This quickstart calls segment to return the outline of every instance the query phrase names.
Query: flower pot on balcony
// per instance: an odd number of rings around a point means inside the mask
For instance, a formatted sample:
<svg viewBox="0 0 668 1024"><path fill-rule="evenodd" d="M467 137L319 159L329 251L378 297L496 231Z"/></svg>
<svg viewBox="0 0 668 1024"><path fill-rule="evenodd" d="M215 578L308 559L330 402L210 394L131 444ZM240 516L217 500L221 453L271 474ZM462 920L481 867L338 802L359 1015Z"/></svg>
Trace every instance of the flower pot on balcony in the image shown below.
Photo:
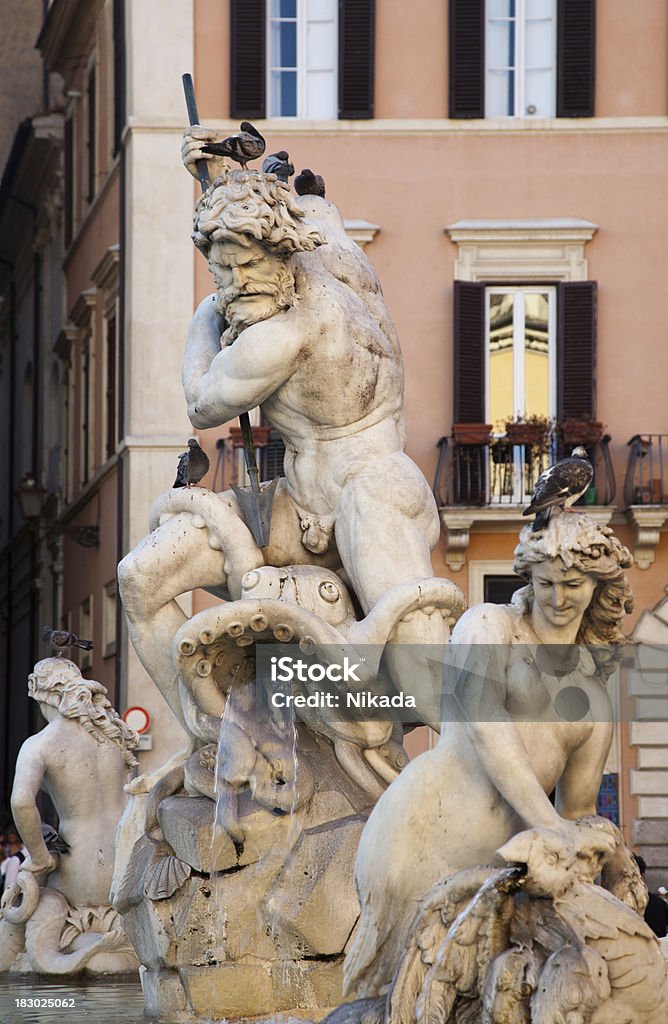
<svg viewBox="0 0 668 1024"><path fill-rule="evenodd" d="M253 440L255 447L261 447L266 446L269 440L270 426L254 426L251 428ZM231 426L229 430L229 437L234 448L243 446L243 440L241 428L237 426Z"/></svg>
<svg viewBox="0 0 668 1024"><path fill-rule="evenodd" d="M511 423L506 423L506 436L508 441L514 445L522 444L535 446L544 445L546 438L546 431L542 426L535 424Z"/></svg>
<svg viewBox="0 0 668 1024"><path fill-rule="evenodd" d="M459 424L453 424L453 441L458 444L477 445L484 445L489 443L492 429L492 424L472 423L463 423Z"/></svg>
<svg viewBox="0 0 668 1024"><path fill-rule="evenodd" d="M589 445L601 442L605 428L604 424L598 421L572 418L562 420L560 424L560 430L563 442L566 446Z"/></svg>

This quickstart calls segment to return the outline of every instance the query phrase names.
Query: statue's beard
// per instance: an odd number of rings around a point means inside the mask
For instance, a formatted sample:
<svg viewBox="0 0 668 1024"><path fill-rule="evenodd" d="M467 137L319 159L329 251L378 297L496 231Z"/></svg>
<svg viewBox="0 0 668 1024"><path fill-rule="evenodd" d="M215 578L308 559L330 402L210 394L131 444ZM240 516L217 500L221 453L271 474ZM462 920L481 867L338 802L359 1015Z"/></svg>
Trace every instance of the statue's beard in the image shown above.
<svg viewBox="0 0 668 1024"><path fill-rule="evenodd" d="M267 319L293 305L295 301L294 278L290 268L283 266L273 282L249 283L240 290L235 286L217 290L215 304L218 312L228 325L223 337L223 344L230 344L247 327ZM244 301L243 294L251 294L256 297L252 302ZM256 298L259 294L264 298Z"/></svg>

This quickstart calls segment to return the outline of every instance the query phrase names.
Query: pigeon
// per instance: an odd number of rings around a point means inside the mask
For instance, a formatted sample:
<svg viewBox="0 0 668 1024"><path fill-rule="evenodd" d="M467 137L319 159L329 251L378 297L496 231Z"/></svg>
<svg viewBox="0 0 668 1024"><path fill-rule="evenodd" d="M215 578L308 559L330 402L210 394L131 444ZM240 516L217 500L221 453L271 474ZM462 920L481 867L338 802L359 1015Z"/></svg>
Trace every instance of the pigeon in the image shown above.
<svg viewBox="0 0 668 1024"><path fill-rule="evenodd" d="M247 161L258 159L264 154L266 144L264 138L254 126L248 121L242 121L240 127L240 132L225 139L219 143L209 143L202 148L203 153L227 157L241 164L242 168L247 169Z"/></svg>
<svg viewBox="0 0 668 1024"><path fill-rule="evenodd" d="M43 640L56 650L62 650L69 647L77 647L83 650L88 651L92 650L94 646L93 641L81 639L74 634L65 630L57 630L44 626L42 632L42 636Z"/></svg>
<svg viewBox="0 0 668 1024"><path fill-rule="evenodd" d="M325 182L321 175L315 173L310 169L306 168L296 177L294 183L295 189L299 195L316 195L325 198Z"/></svg>
<svg viewBox="0 0 668 1024"><path fill-rule="evenodd" d="M556 507L567 509L582 496L590 485L593 478L593 468L584 447L579 446L572 450L571 456L560 461L542 473L537 481L531 503L523 512L524 516L537 513L531 531L536 532L548 525L552 509Z"/></svg>
<svg viewBox="0 0 668 1024"><path fill-rule="evenodd" d="M209 458L200 446L195 438L189 438L188 443L188 450L180 455L178 464L176 477L173 487L189 487L198 483L207 473L210 465Z"/></svg>
<svg viewBox="0 0 668 1024"><path fill-rule="evenodd" d="M71 851L68 844L56 830L42 820L41 825L41 831L47 850L52 853L67 854Z"/></svg>
<svg viewBox="0 0 668 1024"><path fill-rule="evenodd" d="M294 174L294 166L289 159L289 152L282 150L268 156L264 159L261 170L265 173L275 174L278 179L287 184L289 177Z"/></svg>

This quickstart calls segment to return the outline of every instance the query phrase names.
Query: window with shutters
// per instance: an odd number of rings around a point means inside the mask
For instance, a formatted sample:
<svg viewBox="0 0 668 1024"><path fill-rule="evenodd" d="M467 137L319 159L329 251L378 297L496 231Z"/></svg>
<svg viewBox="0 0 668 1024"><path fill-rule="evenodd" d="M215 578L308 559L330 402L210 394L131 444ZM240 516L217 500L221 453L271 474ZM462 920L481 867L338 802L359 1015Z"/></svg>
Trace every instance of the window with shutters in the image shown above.
<svg viewBox="0 0 668 1024"><path fill-rule="evenodd" d="M231 20L231 116L236 118L293 117L326 120L338 118L373 118L375 0L230 0Z"/></svg>
<svg viewBox="0 0 668 1024"><path fill-rule="evenodd" d="M595 0L450 0L449 35L449 109L451 118L516 117L594 117L595 51Z"/></svg>

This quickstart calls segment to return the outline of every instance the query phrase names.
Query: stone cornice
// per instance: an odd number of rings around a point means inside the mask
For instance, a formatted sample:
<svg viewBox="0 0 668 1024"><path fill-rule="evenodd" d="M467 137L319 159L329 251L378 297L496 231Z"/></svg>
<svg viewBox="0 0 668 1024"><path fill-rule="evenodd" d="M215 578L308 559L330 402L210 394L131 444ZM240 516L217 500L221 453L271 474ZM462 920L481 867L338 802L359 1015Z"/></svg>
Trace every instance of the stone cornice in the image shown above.
<svg viewBox="0 0 668 1024"><path fill-rule="evenodd" d="M591 240L598 228L597 224L577 218L528 218L524 219L505 219L461 220L446 226L445 231L453 242L460 244L477 243L505 244L509 242L558 242L563 244L574 243L582 244Z"/></svg>
<svg viewBox="0 0 668 1024"><path fill-rule="evenodd" d="M634 117L526 119L513 118L469 120L435 119L391 119L314 121L299 119L259 119L253 122L263 134L277 136L338 136L359 137L408 136L412 137L511 136L546 136L618 134L668 134L668 116L652 116L648 117ZM130 117L125 132L166 132L183 133L186 118L177 115L173 117L157 117L149 122L141 117ZM207 119L207 126L229 132L238 131L238 121L229 119Z"/></svg>

